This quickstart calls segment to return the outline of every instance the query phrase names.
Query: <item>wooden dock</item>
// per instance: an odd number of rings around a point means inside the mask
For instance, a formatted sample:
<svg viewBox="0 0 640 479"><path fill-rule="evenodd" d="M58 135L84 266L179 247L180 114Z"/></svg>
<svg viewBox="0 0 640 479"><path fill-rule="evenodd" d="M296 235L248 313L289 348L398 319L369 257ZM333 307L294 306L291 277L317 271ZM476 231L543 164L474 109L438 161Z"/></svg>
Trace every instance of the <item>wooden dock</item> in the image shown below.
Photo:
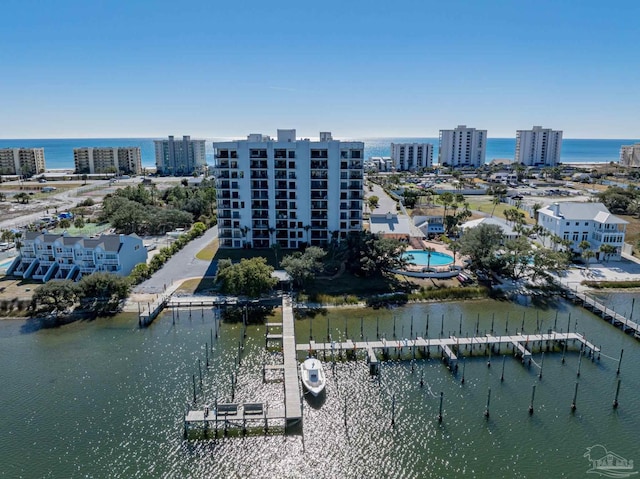
<svg viewBox="0 0 640 479"><path fill-rule="evenodd" d="M192 410L187 413L184 420L184 432L186 437L189 425L196 425L203 426L205 431L213 428L215 436L220 428L226 432L228 428L241 428L246 433L247 427L261 427L267 434L271 423L272 427L286 421L287 417L283 408L270 408L266 405L262 403L219 403L210 408L207 406L200 410Z"/></svg>
<svg viewBox="0 0 640 479"><path fill-rule="evenodd" d="M321 351L325 352L330 351L335 354L345 351L354 353L358 350L366 351L371 373L378 369L370 364L377 364L376 350L382 351L383 356L388 357L392 349L401 353L405 351L413 353L420 350L428 354L431 348L437 349L448 363L450 367L455 367L459 355L463 353L463 348L473 351L475 347L482 352L497 349L499 353L502 345L512 346L517 355L524 360L531 357L530 345L548 343L561 343L572 341L580 343L585 350L591 353L598 353L601 349L588 341L580 333L560 333L551 331L547 333L531 334L522 334L499 336L488 334L484 336L462 337L451 336L447 338L432 338L426 339L419 337L412 339L388 340L384 339L373 341L317 342L313 341L296 345L297 351L314 353Z"/></svg>
<svg viewBox="0 0 640 479"><path fill-rule="evenodd" d="M267 347L272 342L281 342L283 354L283 363L274 365L263 365L263 375L268 370L282 371L284 375L284 407L270 408L265 404L256 402L248 403L234 403L214 404L211 408L206 406L202 409L188 411L184 419L185 436L190 425L199 425L207 429L213 426L217 434L218 428L241 427L245 432L248 426L262 426L267 433L270 422L284 422L284 431L290 431L302 422L302 399L298 376L298 365L295 338L293 309L291 297L285 294L282 298L282 323L268 322L266 326L265 342ZM272 330L277 329L281 331L276 333Z"/></svg>
<svg viewBox="0 0 640 479"><path fill-rule="evenodd" d="M617 327L621 328L623 332L633 335L635 338L640 340L640 324L631 320L600 302L586 294L571 290L567 288L565 291L567 298L571 299L574 303L580 304L585 308L599 315L601 318Z"/></svg>

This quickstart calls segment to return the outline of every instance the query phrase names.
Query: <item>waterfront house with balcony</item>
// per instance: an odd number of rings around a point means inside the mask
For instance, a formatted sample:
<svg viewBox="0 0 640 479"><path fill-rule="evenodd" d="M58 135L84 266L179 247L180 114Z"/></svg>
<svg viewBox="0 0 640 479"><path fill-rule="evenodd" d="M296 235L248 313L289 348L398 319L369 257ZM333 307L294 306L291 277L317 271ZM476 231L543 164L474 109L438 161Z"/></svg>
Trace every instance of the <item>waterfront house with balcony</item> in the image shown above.
<svg viewBox="0 0 640 479"><path fill-rule="evenodd" d="M579 246L582 241L589 241L589 249L596 253L595 260L620 260L625 238L626 228L628 222L610 213L604 204L587 202L565 202L561 203L554 203L538 210L538 223L548 232L540 238L546 247L553 247L553 237L569 241L571 251L579 255L582 251ZM606 244L615 247L615 252L607 257L599 248Z"/></svg>

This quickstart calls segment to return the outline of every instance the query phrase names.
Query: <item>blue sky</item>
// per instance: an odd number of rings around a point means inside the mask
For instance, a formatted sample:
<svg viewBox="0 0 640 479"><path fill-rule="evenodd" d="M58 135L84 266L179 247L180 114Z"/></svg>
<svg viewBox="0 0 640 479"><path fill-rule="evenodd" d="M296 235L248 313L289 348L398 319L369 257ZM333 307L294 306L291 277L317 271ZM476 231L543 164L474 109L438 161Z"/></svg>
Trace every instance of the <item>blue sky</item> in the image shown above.
<svg viewBox="0 0 640 479"><path fill-rule="evenodd" d="M297 128L299 136L317 136L319 131L332 131L336 138L395 136L437 136L438 130L462 124L488 130L489 137L514 137L515 131L537 125L564 130L564 138L636 138L640 136L640 27L640 2L623 0L611 2L586 0L484 1L285 1L219 0L171 2L163 0L4 0L0 9L3 19L0 33L0 138L148 137L189 134L195 137L242 137L251 132L274 134L277 128Z"/></svg>

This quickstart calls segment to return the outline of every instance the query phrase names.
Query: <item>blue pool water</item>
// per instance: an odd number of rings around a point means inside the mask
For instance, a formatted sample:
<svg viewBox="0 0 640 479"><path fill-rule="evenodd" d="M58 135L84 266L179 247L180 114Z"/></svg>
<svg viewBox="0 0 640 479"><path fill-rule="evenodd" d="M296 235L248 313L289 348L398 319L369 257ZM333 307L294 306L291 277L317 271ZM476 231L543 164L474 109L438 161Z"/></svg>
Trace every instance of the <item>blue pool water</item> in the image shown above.
<svg viewBox="0 0 640 479"><path fill-rule="evenodd" d="M409 263L420 266L444 266L453 263L453 257L447 254L442 253L416 250L403 253L402 257L406 259Z"/></svg>

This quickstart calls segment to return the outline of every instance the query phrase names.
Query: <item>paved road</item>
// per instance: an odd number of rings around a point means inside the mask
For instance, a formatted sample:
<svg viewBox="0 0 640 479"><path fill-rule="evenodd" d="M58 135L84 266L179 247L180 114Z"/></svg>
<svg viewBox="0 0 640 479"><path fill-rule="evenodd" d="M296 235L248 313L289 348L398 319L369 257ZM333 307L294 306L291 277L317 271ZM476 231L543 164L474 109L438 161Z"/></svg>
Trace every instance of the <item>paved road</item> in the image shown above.
<svg viewBox="0 0 640 479"><path fill-rule="evenodd" d="M138 294L142 293L147 294L160 294L171 287L176 281L188 278L208 276L214 276L216 272L217 266L216 262L200 260L194 256L218 236L218 229L215 225L214 227L206 231L203 236L187 244L183 249L178 252L157 272L153 276L136 287L133 292Z"/></svg>

